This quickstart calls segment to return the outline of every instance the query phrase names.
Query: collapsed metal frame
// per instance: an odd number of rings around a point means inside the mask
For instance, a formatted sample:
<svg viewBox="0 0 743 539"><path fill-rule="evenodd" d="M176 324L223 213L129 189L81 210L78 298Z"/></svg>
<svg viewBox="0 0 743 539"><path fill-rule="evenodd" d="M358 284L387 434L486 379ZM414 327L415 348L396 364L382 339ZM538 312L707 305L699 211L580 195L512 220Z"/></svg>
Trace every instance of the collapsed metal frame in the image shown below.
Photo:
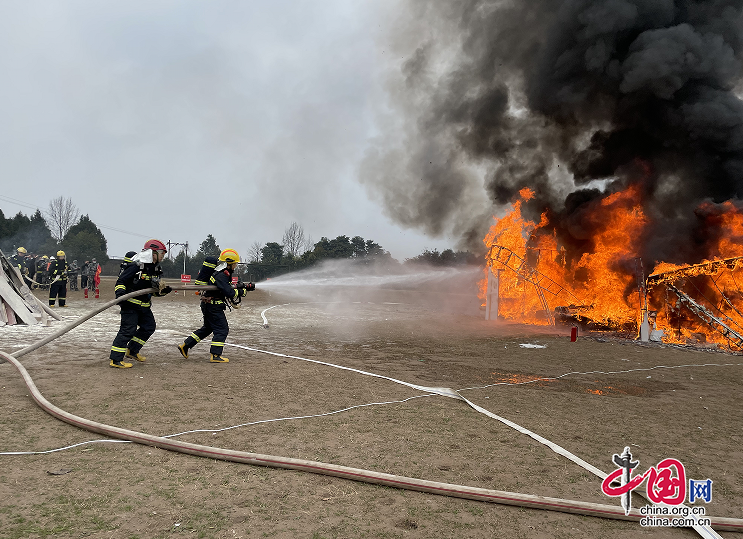
<svg viewBox="0 0 743 539"><path fill-rule="evenodd" d="M716 289L725 303L743 318L743 314L733 304L718 285L713 275L725 270L732 271L743 264L743 256L723 259L708 261L649 276L645 281L645 305L643 309L647 310L647 289L662 285L676 296L681 304L686 306L696 317L726 338L730 349L734 346L743 351L743 326L727 315L718 307L712 306L719 312L720 316L714 314L706 307L681 290L675 283L698 276L709 276ZM738 326L738 330L730 326ZM711 304L710 300L705 297Z"/></svg>
<svg viewBox="0 0 743 539"><path fill-rule="evenodd" d="M641 258L636 260L638 276L638 289L641 299L640 310L647 316L648 306L647 291L656 286L663 285L671 292L697 317L728 340L730 346L743 350L743 326L720 311L721 317L716 315L703 305L696 301L674 284L680 280L703 275L711 276L725 269L732 271L743 264L743 257L726 258L687 266L670 271L652 275L644 278ZM496 263L515 274L520 278L534 286L550 325L555 325L555 319L544 292L556 297L561 293L565 293L580 303L579 299L570 291L533 267L523 258L507 247L493 243L489 249L488 258L491 270ZM717 285L716 281L711 279L723 300L743 318L743 315ZM730 326L739 326L739 331ZM490 275L489 280L488 288L490 288Z"/></svg>
<svg viewBox="0 0 743 539"><path fill-rule="evenodd" d="M523 258L507 247L493 243L488 253L488 259L491 263L491 268L496 262L505 268L515 273L520 278L534 286L550 325L555 326L555 320L546 298L544 292L551 294L556 297L563 292L575 299L580 304L580 300L570 291L533 267Z"/></svg>

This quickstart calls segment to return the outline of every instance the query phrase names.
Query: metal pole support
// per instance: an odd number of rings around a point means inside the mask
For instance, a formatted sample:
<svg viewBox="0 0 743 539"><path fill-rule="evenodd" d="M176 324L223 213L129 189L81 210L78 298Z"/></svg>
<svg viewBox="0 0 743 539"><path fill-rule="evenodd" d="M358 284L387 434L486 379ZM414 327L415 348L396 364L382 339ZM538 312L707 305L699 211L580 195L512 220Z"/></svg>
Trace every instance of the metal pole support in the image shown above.
<svg viewBox="0 0 743 539"><path fill-rule="evenodd" d="M486 298L485 319L490 320L492 319L497 320L499 307L499 283L500 269L493 271L491 266L488 271L488 279L486 291ZM494 308L494 316L493 313L493 306Z"/></svg>

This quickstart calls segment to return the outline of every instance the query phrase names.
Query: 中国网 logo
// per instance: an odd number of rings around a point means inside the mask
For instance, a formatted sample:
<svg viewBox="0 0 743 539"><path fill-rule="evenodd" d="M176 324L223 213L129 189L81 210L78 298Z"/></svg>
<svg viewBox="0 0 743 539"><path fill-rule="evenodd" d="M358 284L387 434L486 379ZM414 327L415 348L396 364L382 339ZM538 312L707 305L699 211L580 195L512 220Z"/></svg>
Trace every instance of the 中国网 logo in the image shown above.
<svg viewBox="0 0 743 539"><path fill-rule="evenodd" d="M606 477L602 483L602 490L607 496L620 497L625 514L629 515L631 511L631 493L646 481L646 498L653 503L640 508L641 526L661 526L674 527L707 526L711 525L711 519L705 517L706 511L704 506L687 507L684 503L687 497L690 504L702 499L706 504L711 501L712 480L689 480L687 485L685 468L681 462L672 458L666 458L643 473L633 476L634 469L639 465L639 461L634 461L629 447L625 447L622 455L614 454L612 461L618 468Z"/></svg>

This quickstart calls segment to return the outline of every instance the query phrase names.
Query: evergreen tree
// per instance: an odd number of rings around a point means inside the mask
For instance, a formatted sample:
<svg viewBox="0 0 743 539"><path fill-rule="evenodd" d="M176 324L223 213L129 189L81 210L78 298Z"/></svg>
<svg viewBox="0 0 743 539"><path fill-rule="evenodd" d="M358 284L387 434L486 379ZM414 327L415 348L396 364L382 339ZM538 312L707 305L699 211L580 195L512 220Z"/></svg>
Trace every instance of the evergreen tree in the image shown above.
<svg viewBox="0 0 743 539"><path fill-rule="evenodd" d="M262 256L261 260L263 265L277 265L282 264L283 256L284 246L275 242L268 242L261 250Z"/></svg>
<svg viewBox="0 0 743 539"><path fill-rule="evenodd" d="M218 257L221 252L221 250L214 237L209 233L207 237L201 244L195 256L195 257L202 260L208 256L213 256Z"/></svg>
<svg viewBox="0 0 743 539"><path fill-rule="evenodd" d="M69 229L62 241L62 246L66 253L68 260L90 260L95 257L97 261L102 264L109 260L107 253L107 240L101 231L90 219L88 215L83 215L76 224Z"/></svg>
<svg viewBox="0 0 743 539"><path fill-rule="evenodd" d="M30 218L20 212L10 219L6 219L4 215L0 210L0 249L9 254L19 247L24 247L28 252L37 254L42 253L56 252L58 245L53 239L50 232L40 211L36 211Z"/></svg>

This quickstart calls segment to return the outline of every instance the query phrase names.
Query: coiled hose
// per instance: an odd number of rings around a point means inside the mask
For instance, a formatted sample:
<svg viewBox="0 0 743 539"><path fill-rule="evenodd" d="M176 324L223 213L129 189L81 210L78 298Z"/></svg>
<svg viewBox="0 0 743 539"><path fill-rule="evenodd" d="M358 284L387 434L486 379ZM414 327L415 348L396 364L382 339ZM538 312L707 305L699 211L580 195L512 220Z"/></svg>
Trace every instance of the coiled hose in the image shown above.
<svg viewBox="0 0 743 539"><path fill-rule="evenodd" d="M344 478L356 481L453 497L524 507L637 522L645 516L633 508L628 516L620 506L615 506L472 487L438 482L313 461L239 451L190 443L161 437L104 424L71 414L57 407L44 398L23 365L16 359L52 341L103 311L127 299L146 293L155 293L156 289L146 289L124 295L105 304L54 333L12 355L0 351L0 357L8 361L19 371L35 402L46 412L60 420L88 431L119 439L202 457L261 466L296 470ZM723 531L743 531L743 519L711 517L713 529ZM217 287L173 286L173 290L199 290L213 289Z"/></svg>

